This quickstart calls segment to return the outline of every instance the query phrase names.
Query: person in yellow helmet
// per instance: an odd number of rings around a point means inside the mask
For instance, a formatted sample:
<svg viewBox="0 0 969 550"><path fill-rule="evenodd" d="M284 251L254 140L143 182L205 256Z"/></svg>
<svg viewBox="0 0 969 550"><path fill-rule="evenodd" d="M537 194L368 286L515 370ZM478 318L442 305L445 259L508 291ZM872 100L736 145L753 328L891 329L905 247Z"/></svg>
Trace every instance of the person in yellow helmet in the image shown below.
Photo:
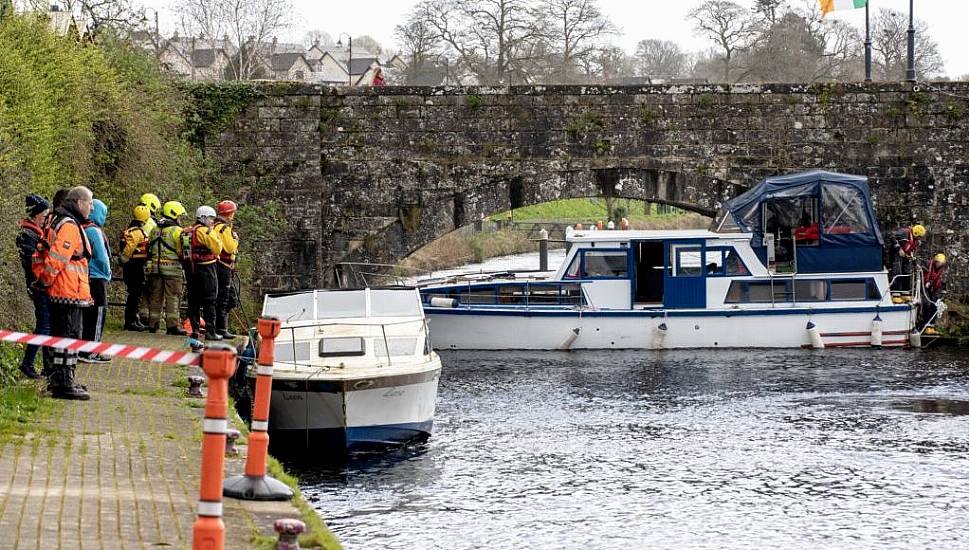
<svg viewBox="0 0 969 550"><path fill-rule="evenodd" d="M892 234L892 241L889 248L889 280L896 279L892 286L892 290L906 292L911 292L913 267L916 263L916 258L921 241L928 231L921 223L900 229Z"/></svg>
<svg viewBox="0 0 969 550"><path fill-rule="evenodd" d="M184 281L182 262L181 235L182 229L178 222L186 213L185 207L176 201L165 202L157 227L149 234L147 270L151 296L148 330L153 333L158 330L163 310L165 315L166 335L184 335L185 331L180 327L179 307Z"/></svg>
<svg viewBox="0 0 969 550"><path fill-rule="evenodd" d="M925 327L925 324L931 323L934 319L938 307L937 303L942 297L945 285L944 280L945 274L947 267L947 259L944 253L937 253L927 265L923 273L923 282L925 293L925 298L922 302L921 314L923 327L929 329L934 333L934 327Z"/></svg>
<svg viewBox="0 0 969 550"><path fill-rule="evenodd" d="M145 229L150 234L157 224L156 218L158 210L162 207L161 203L158 197L152 193L144 193L139 200L139 205L142 205L148 208L150 217L146 222Z"/></svg>
<svg viewBox="0 0 969 550"><path fill-rule="evenodd" d="M147 328L139 317L139 303L146 294L146 275L145 271L148 255L148 231L145 226L150 217L149 208L142 203L134 207L131 220L126 229L122 232L120 241L122 248L119 254L119 259L122 266L123 278L127 291L124 313L124 330L137 331L142 331Z"/></svg>

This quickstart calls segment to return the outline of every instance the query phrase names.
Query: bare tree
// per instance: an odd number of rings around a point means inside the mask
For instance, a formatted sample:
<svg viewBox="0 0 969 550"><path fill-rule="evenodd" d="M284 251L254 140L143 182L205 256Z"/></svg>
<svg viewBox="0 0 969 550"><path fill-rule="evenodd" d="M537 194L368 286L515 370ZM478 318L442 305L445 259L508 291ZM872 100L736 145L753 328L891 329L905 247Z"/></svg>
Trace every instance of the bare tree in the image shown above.
<svg viewBox="0 0 969 550"><path fill-rule="evenodd" d="M328 33L318 29L313 29L305 33L303 39L303 44L308 48L309 48L315 45L326 46L333 44L333 37Z"/></svg>
<svg viewBox="0 0 969 550"><path fill-rule="evenodd" d="M646 39L638 43L633 57L636 69L636 74L643 76L666 78L675 78L683 76L686 72L689 62L689 55L683 51L676 42L653 39Z"/></svg>
<svg viewBox="0 0 969 550"><path fill-rule="evenodd" d="M907 39L908 15L881 7L873 19L872 29L873 77L882 80L900 80L905 77L907 66ZM916 48L915 65L917 73L927 77L940 74L944 69L944 64L936 42L931 37L924 21L916 19L915 23L916 37Z"/></svg>
<svg viewBox="0 0 969 550"><path fill-rule="evenodd" d="M180 18L182 27L186 35L213 41L222 40L225 36L232 45L232 60L227 74L228 78L240 80L250 79L259 74L267 54L269 40L279 32L287 28L290 22L289 17L293 10L289 0L178 0L175 9Z"/></svg>
<svg viewBox="0 0 969 550"><path fill-rule="evenodd" d="M769 25L775 24L783 13L787 0L755 0L753 8L754 13L759 16Z"/></svg>
<svg viewBox="0 0 969 550"><path fill-rule="evenodd" d="M694 20L696 32L714 42L720 50L723 69L722 77L725 82L731 82L731 66L735 53L748 45L751 39L756 36L757 27L755 22L744 8L737 4L728 0L706 0L699 6L689 12L688 17Z"/></svg>
<svg viewBox="0 0 969 550"><path fill-rule="evenodd" d="M368 35L363 35L353 38L354 44L354 49L363 52L368 52L378 57L383 51L383 46L375 39Z"/></svg>
<svg viewBox="0 0 969 550"><path fill-rule="evenodd" d="M537 9L536 20L542 20L548 45L547 50L553 55L556 79L562 82L574 82L581 59L592 56L600 46L604 39L619 33L618 28L600 11L596 0L542 0Z"/></svg>
<svg viewBox="0 0 969 550"><path fill-rule="evenodd" d="M441 42L439 36L428 26L427 22L418 17L410 17L405 23L398 25L395 29L395 38L404 58L408 60L408 65L404 75L406 84L430 85L437 84L447 79L447 58L441 55ZM441 64L445 70L441 71Z"/></svg>

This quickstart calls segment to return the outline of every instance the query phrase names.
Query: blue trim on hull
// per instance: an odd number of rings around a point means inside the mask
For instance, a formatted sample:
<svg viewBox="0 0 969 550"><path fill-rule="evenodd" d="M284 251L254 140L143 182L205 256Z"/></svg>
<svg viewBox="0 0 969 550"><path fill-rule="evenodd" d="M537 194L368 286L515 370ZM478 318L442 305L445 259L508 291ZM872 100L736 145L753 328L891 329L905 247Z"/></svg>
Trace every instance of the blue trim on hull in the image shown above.
<svg viewBox="0 0 969 550"><path fill-rule="evenodd" d="M417 422L383 425L340 428L312 429L269 430L270 443L273 448L272 452L286 455L302 451L320 451L342 453L350 453L380 450L426 440L432 432L433 420Z"/></svg>
<svg viewBox="0 0 969 550"><path fill-rule="evenodd" d="M889 312L898 311L911 311L911 305L893 305L881 307L804 308L760 310L655 310L581 310L581 317L635 317L652 318L675 317L735 317L785 315L810 315ZM572 317L580 315L580 311L576 309L560 309L556 310L540 309L459 308L446 308L424 307L426 315L474 315L497 316L542 317Z"/></svg>

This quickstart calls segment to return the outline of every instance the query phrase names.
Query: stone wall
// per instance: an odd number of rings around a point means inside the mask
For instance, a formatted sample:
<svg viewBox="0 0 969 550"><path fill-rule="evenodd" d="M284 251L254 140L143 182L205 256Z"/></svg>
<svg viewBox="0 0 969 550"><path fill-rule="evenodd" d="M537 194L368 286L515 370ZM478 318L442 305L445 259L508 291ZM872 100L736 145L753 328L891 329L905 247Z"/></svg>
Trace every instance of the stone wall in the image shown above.
<svg viewBox="0 0 969 550"><path fill-rule="evenodd" d="M749 85L717 86L440 88L391 87L362 89L267 85L265 97L245 111L206 152L235 181L240 181L245 201L277 200L292 225L278 241L253 243L260 290L305 288L332 283L333 266L342 261L391 263L456 228L495 212L556 199L608 195L661 202L712 215L722 201L769 175L820 168L869 176L883 230L918 221L929 226L928 251L945 250L953 259L949 285L966 293L969 216L969 82L928 85L858 84L827 85Z"/></svg>

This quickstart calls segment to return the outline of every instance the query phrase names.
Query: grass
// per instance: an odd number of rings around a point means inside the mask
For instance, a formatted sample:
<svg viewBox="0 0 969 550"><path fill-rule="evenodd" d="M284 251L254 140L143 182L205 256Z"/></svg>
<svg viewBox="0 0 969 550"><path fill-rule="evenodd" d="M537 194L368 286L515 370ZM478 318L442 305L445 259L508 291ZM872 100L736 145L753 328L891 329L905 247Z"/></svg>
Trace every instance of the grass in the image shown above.
<svg viewBox="0 0 969 550"><path fill-rule="evenodd" d="M43 396L39 392L37 387L31 384L23 384L0 388L0 444L11 442L22 443L28 434L53 433L57 430L44 429L36 424L38 420L48 417L58 410L61 403Z"/></svg>
<svg viewBox="0 0 969 550"><path fill-rule="evenodd" d="M510 211L511 218L516 221L544 220L579 221L583 223L600 220L606 221L608 208L606 198L584 198L582 199L563 199L517 209ZM658 217L679 216L684 214L682 210L674 209L668 213L662 213L661 205L646 202L638 200L617 198L613 200L613 213L620 213L632 222L644 222ZM508 219L509 212L503 212L490 217L495 222Z"/></svg>

